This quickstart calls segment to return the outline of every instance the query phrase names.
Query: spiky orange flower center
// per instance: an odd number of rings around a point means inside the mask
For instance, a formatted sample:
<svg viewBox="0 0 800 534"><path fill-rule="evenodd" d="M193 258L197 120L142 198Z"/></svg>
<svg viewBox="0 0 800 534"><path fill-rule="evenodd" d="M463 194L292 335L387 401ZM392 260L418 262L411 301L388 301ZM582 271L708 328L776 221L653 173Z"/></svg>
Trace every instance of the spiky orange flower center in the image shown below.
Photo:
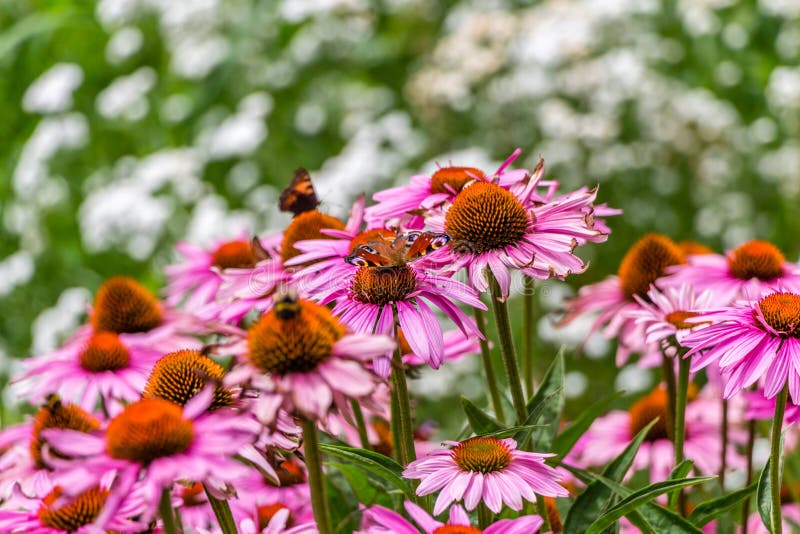
<svg viewBox="0 0 800 534"><path fill-rule="evenodd" d="M156 459L182 453L188 449L194 438L194 430L192 421L183 419L181 407L164 399L151 398L138 401L127 406L124 411L114 418L109 424L106 435L108 454L114 458L147 464Z"/></svg>
<svg viewBox="0 0 800 534"><path fill-rule="evenodd" d="M37 469L43 469L47 468L41 452L45 442L40 433L46 429L67 429L87 433L97 430L101 426L96 419L76 405L63 404L57 397L53 396L49 399L47 404L41 407L34 418L29 446L32 458ZM60 457L56 451L51 451L52 456Z"/></svg>
<svg viewBox="0 0 800 534"><path fill-rule="evenodd" d="M224 369L212 359L196 350L182 350L166 354L155 364L145 387L142 398L161 398L182 406L203 389L209 379L218 383L225 374ZM214 391L214 397L209 409L213 410L233 403L232 392L223 386L217 386Z"/></svg>
<svg viewBox="0 0 800 534"><path fill-rule="evenodd" d="M212 254L212 264L220 269L237 268L252 268L257 262L250 243L242 240L237 240L221 244Z"/></svg>
<svg viewBox="0 0 800 534"><path fill-rule="evenodd" d="M308 301L297 301L297 308L293 311L285 310L278 314L275 309L264 315L250 328L248 335L248 357L251 363L263 372L277 374L282 376L292 372L305 373L313 370L331 356L334 344L344 335L345 330L327 308Z"/></svg>
<svg viewBox="0 0 800 534"><path fill-rule="evenodd" d="M80 364L83 369L92 372L116 371L128 367L130 360L130 354L127 348L121 343L117 334L110 332L101 332L92 336L86 347L80 355Z"/></svg>
<svg viewBox="0 0 800 534"><path fill-rule="evenodd" d="M299 462L293 457L289 457L278 465L275 470L278 476L281 488L282 487L306 483L306 474Z"/></svg>
<svg viewBox="0 0 800 534"><path fill-rule="evenodd" d="M146 332L160 325L162 321L162 313L160 305L156 297L143 286L133 279L125 277L115 277L108 280L98 289L94 302L94 308L91 320L96 332L107 331L119 334L128 333Z"/></svg>
<svg viewBox="0 0 800 534"><path fill-rule="evenodd" d="M363 267L358 269L351 284L351 292L354 298L364 303L383 305L404 300L416 287L416 277L413 271L406 265L387 268Z"/></svg>
<svg viewBox="0 0 800 534"><path fill-rule="evenodd" d="M744 280L755 278L764 281L775 279L783 275L783 266L785 259L779 249L769 242L757 240L752 240L737 247L730 254L728 258L729 271L732 276Z"/></svg>
<svg viewBox="0 0 800 534"><path fill-rule="evenodd" d="M377 228L364 231L355 236L350 242L350 253L354 252L357 247L362 245L366 245L373 241L380 241L383 239L387 240L391 242L395 239L396 235L393 231L383 228Z"/></svg>
<svg viewBox="0 0 800 534"><path fill-rule="evenodd" d="M377 436L378 440L376 444L373 444L373 450L391 458L393 451L393 439L389 423L383 419L372 419L371 425Z"/></svg>
<svg viewBox="0 0 800 534"><path fill-rule="evenodd" d="M774 293L763 298L759 301L758 305L762 313L767 324L775 330L786 335L796 337L800 337L800 296L792 293Z"/></svg>
<svg viewBox="0 0 800 534"><path fill-rule="evenodd" d="M678 310L668 313L665 317L666 321L674 326L678 329L690 329L698 326L698 323L693 323L687 322L687 319L698 316L699 314L695 312L683 311Z"/></svg>
<svg viewBox="0 0 800 534"><path fill-rule="evenodd" d="M666 236L659 234L647 234L631 247L622 260L618 272L623 293L630 299L634 294L646 298L646 294L656 279L664 275L664 271L666 267L685 263L685 256L679 247Z"/></svg>
<svg viewBox="0 0 800 534"><path fill-rule="evenodd" d="M60 487L56 487L42 500L42 504L37 513L41 525L66 532L74 532L82 527L90 524L97 518L105 503L110 491L93 488L82 493L69 503L56 508L52 507L64 493Z"/></svg>
<svg viewBox="0 0 800 534"><path fill-rule="evenodd" d="M270 522L277 513L284 509L288 509L288 507L281 503L273 503L275 504L265 505L257 507L257 513L259 524L259 531L266 529ZM288 528L291 524L292 520L290 512L286 525Z"/></svg>
<svg viewBox="0 0 800 534"><path fill-rule="evenodd" d="M544 497L545 506L551 528L551 532L558 534L563 530L563 526L561 522L561 518L554 497Z"/></svg>
<svg viewBox="0 0 800 534"><path fill-rule="evenodd" d="M198 482L196 482L191 485L182 487L180 494L181 495L182 505L185 507L206 505L207 501L204 496L204 488L202 484Z"/></svg>
<svg viewBox="0 0 800 534"><path fill-rule="evenodd" d="M700 255L713 254L714 250L704 244L698 242L692 241L681 241L677 243L677 245L685 256L694 255Z"/></svg>
<svg viewBox="0 0 800 534"><path fill-rule="evenodd" d="M281 259L284 262L302 253L293 246L296 242L313 239L331 239L331 237L321 233L321 230L326 229L344 230L345 226L343 222L337 218L323 213L315 209L301 213L294 217L284 232L284 235L281 247Z"/></svg>
<svg viewBox="0 0 800 534"><path fill-rule="evenodd" d="M629 410L630 418L629 425L631 436L635 436L652 421L657 418L658 420L649 431L645 439L650 442L662 439L670 439L669 425L671 424L668 420L668 397L665 388L656 388L652 392L635 402Z"/></svg>
<svg viewBox="0 0 800 534"><path fill-rule="evenodd" d="M437 528L433 531L433 534L482 534L482 530L478 528L470 526L454 525L444 525Z"/></svg>
<svg viewBox="0 0 800 534"><path fill-rule="evenodd" d="M450 245L455 251L465 254L480 254L490 250L500 249L518 242L525 234L529 221L528 212L516 197L504 188L489 182L476 182L465 188L456 196L445 217L445 230L451 237Z"/></svg>
<svg viewBox="0 0 800 534"><path fill-rule="evenodd" d="M445 193L452 194L453 190L456 194L461 191L465 184L472 180L485 178L484 174L480 169L469 167L450 166L438 169L432 176L431 185L431 193L438 194Z"/></svg>
<svg viewBox="0 0 800 534"><path fill-rule="evenodd" d="M458 467L464 471L487 473L504 470L511 462L511 450L503 441L492 437L475 437L466 440L453 447L452 451L454 460Z"/></svg>

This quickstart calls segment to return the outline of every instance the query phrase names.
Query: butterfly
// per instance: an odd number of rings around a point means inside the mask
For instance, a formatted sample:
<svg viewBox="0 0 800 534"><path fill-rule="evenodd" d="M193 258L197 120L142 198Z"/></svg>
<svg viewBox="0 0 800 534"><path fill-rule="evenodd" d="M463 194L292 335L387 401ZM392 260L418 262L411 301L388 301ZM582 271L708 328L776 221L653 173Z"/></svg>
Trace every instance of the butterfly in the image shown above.
<svg viewBox="0 0 800 534"><path fill-rule="evenodd" d="M281 211L288 212L292 212L295 216L308 211L314 210L320 203L317 197L309 174L305 168L298 168L294 173L293 179L288 186L284 189L279 198L279 207Z"/></svg>
<svg viewBox="0 0 800 534"><path fill-rule="evenodd" d="M450 240L450 236L445 233L412 231L399 235L392 241L383 237L364 245L360 245L349 255L344 258L346 262L359 267L376 267L380 268L399 267L418 259L446 245Z"/></svg>

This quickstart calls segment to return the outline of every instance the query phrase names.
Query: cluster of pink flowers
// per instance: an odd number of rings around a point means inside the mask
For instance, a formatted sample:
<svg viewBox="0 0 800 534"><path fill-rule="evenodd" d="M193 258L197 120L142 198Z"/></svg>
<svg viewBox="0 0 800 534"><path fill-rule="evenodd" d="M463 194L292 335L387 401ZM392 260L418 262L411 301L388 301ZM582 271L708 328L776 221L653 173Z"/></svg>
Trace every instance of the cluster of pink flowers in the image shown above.
<svg viewBox="0 0 800 534"><path fill-rule="evenodd" d="M0 531L58 533L170 531L178 520L188 532L220 532L219 503L225 503L239 532L318 532L320 516L309 504L316 501L314 455L307 428L336 439L394 456L388 377L400 368L440 365L479 352L483 335L471 314L488 309L481 297L495 280L503 300L511 294L512 270L534 279L562 279L587 267L573 251L580 245L605 241L610 231L601 218L620 212L595 203L597 188L560 193L557 182L544 180L543 160L532 170L512 169L518 150L493 175L471 167L440 167L433 175L413 175L410 184L379 192L370 207L363 196L354 202L347 222L321 211L308 174L300 169L281 197L280 209L294 215L282 233L214 242L208 249L183 242L176 248L182 259L167 268L163 301L133 279L118 277L103 282L87 312L86 323L56 350L23 361L24 371L12 381L15 394L39 408L32 418L0 431ZM544 521L538 516L521 514L523 502L568 495L558 470L545 462L554 455L521 450L513 439L476 436L435 446L424 426L418 429L416 451L424 457L404 465L407 480L419 480L416 495L438 494L434 508L428 512L408 501L404 509L413 522L382 506L363 509L362 532L439 532L448 525L479 531L468 514L482 503L495 515L508 508L515 517L483 525L483 532L536 532ZM446 525L435 516L450 514Z"/></svg>

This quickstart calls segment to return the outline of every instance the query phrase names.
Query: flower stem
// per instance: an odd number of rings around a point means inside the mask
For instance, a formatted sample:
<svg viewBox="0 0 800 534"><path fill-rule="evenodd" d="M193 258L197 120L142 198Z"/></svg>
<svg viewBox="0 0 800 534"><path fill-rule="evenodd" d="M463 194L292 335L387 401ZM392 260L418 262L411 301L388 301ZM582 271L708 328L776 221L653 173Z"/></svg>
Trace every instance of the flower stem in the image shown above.
<svg viewBox="0 0 800 534"><path fill-rule="evenodd" d="M683 461L685 457L684 448L686 431L685 424L685 419L688 391L690 360L684 358L681 350L677 355L679 368L676 392L674 441L675 461L676 466ZM678 490L678 510L681 515L684 515L685 502L684 495L682 490Z"/></svg>
<svg viewBox="0 0 800 534"><path fill-rule="evenodd" d="M308 474L308 482L315 521L320 534L332 534L333 532L323 476L319 446L319 436L315 421L302 418L302 430L304 449L304 457Z"/></svg>
<svg viewBox="0 0 800 534"><path fill-rule="evenodd" d="M770 465L769 475L770 479L771 501L771 525L770 532L773 534L782 534L781 494L782 460L783 451L781 447L781 432L788 395L788 384L786 384L776 398L776 403L771 432Z"/></svg>
<svg viewBox="0 0 800 534"><path fill-rule="evenodd" d="M524 341L523 364L523 379L525 386L526 393L528 398L532 397L534 392L533 375L533 347L534 315L534 279L526 276L524 277L523 310L523 336Z"/></svg>
<svg viewBox="0 0 800 534"><path fill-rule="evenodd" d="M218 499L212 495L207 486L204 483L204 489L209 503L214 513L221 530L223 534L239 534L230 508L229 503L225 500Z"/></svg>
<svg viewBox="0 0 800 534"><path fill-rule="evenodd" d="M666 426L668 437L674 440L674 430L676 399L677 396L674 369L674 364L672 358L662 353L662 370L667 392L667 416Z"/></svg>
<svg viewBox="0 0 800 534"><path fill-rule="evenodd" d="M483 502L480 502L477 507L479 526L482 529L486 529L491 523L493 514Z"/></svg>
<svg viewBox="0 0 800 534"><path fill-rule="evenodd" d="M545 532L549 532L552 527L550 524L549 515L547 511L547 506L543 496L536 494L536 504L537 512L543 520L543 523L540 531Z"/></svg>
<svg viewBox="0 0 800 534"><path fill-rule="evenodd" d="M393 358L391 378L392 384L392 389L391 394L396 397L397 407L399 438L399 442L395 444L399 449L401 453L401 464L405 466L416 459L413 437L413 425L412 421L410 403L405 372L399 350L396 350Z"/></svg>
<svg viewBox="0 0 800 534"><path fill-rule="evenodd" d="M721 404L722 417L721 436L722 448L721 452L720 467L718 477L720 485L723 491L725 490L725 480L727 465L727 450L729 439L727 425L728 427L728 400L723 398Z"/></svg>
<svg viewBox="0 0 800 534"><path fill-rule="evenodd" d="M525 424L527 417L527 411L513 338L511 327L507 302L503 299L498 282L491 272L487 272L490 280L492 306L495 318L498 334L499 343L516 417L516 422L520 425Z"/></svg>
<svg viewBox="0 0 800 534"><path fill-rule="evenodd" d="M748 424L748 437L745 450L746 462L746 478L745 487L750 486L753 481L753 456L756 431L756 419L751 419ZM742 534L748 534L748 523L750 507L750 499L746 499L743 503L742 512L742 518L741 522L742 528Z"/></svg>
<svg viewBox="0 0 800 534"><path fill-rule="evenodd" d="M159 514L162 520L163 530L165 534L177 534L178 532L174 514L171 502L170 493L169 489L165 488L162 492L159 503Z"/></svg>
<svg viewBox="0 0 800 534"><path fill-rule="evenodd" d="M368 437L366 425L362 409L359 403L355 399L350 399L350 403L354 416L359 437L362 448L366 450L371 450L371 446Z"/></svg>
<svg viewBox="0 0 800 534"><path fill-rule="evenodd" d="M477 326L484 339L480 339L481 355L492 406L495 416L499 422L505 424L505 417L496 376L493 368L486 330L485 319L482 310L477 308L473 308Z"/></svg>
<svg viewBox="0 0 800 534"><path fill-rule="evenodd" d="M400 445L401 441L401 433L398 400L392 389L390 396L390 426L392 438L392 451L394 458L398 463L403 464L403 451Z"/></svg>

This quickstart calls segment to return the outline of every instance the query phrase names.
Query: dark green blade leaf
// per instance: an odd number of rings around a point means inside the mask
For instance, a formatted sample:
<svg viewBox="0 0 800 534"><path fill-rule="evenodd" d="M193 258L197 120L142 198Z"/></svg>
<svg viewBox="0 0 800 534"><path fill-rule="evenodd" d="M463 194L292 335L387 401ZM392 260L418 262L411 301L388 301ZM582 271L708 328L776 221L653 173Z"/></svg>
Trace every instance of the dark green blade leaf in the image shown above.
<svg viewBox="0 0 800 534"><path fill-rule="evenodd" d="M533 434L533 450L546 451L550 450L559 425L561 416L564 406L564 348L562 347L557 354L534 397L529 400L527 407L528 417L523 426L535 425L540 418L545 426L541 428L523 430L514 437L520 446L524 446L530 435Z"/></svg>
<svg viewBox="0 0 800 534"><path fill-rule="evenodd" d="M402 466L393 460L376 452L339 445L321 444L320 448L322 452L348 461L389 482L400 490L410 499L415 497L413 490L408 482L402 476Z"/></svg>
<svg viewBox="0 0 800 534"><path fill-rule="evenodd" d="M700 504L693 510L688 519L697 527L701 527L713 520L721 516L733 507L737 505L743 500L748 498L756 491L757 483L754 483L749 486L735 491L717 498L706 501Z"/></svg>
<svg viewBox="0 0 800 534"><path fill-rule="evenodd" d="M327 462L327 465L332 466L338 469L347 481L352 491L358 502L368 506L372 505L376 500L378 493L378 487L369 478L363 470L355 465L336 462Z"/></svg>
<svg viewBox="0 0 800 534"><path fill-rule="evenodd" d="M585 433L597 417L604 413L610 404L621 396L623 392L619 391L593 404L581 413L570 426L565 429L554 439L551 452L557 453L557 459L563 459L572 449L577 442L581 435Z"/></svg>
<svg viewBox="0 0 800 534"><path fill-rule="evenodd" d="M675 480L685 478L690 472L694 465L690 460L685 460L673 468L668 477L668 480ZM668 508L672 509L676 509L676 504L679 496L679 492L674 492L669 495L668 504Z"/></svg>
<svg viewBox="0 0 800 534"><path fill-rule="evenodd" d="M772 459L769 458L762 471L758 482L757 493L757 507L763 523L770 532L774 534L778 530L779 525L772 525L771 516L772 505L771 500L771 483L769 477L769 472ZM785 430L781 436L780 450L784 451L784 446ZM784 459L782 453L779 460L780 472L783 473L783 467Z"/></svg>
<svg viewBox="0 0 800 534"><path fill-rule="evenodd" d="M494 418L477 407L467 398L461 396L461 405L467 417L470 426L476 435L485 435L504 430L504 426Z"/></svg>
<svg viewBox="0 0 800 534"><path fill-rule="evenodd" d="M696 477L686 479L674 480L670 480L654 483L632 493L615 506L594 521L586 531L587 534L598 534L608 527L612 525L622 517L651 501L658 496L688 486L700 484L714 479L716 477Z"/></svg>
<svg viewBox="0 0 800 534"><path fill-rule="evenodd" d="M564 525L564 534L583 534L586 530L606 509L611 501L614 491L599 480L595 480L576 498L567 515ZM653 419L646 427L642 429L620 455L609 463L603 471L603 476L608 479L617 482L622 478L630 467L637 452L649 431L657 421Z"/></svg>

